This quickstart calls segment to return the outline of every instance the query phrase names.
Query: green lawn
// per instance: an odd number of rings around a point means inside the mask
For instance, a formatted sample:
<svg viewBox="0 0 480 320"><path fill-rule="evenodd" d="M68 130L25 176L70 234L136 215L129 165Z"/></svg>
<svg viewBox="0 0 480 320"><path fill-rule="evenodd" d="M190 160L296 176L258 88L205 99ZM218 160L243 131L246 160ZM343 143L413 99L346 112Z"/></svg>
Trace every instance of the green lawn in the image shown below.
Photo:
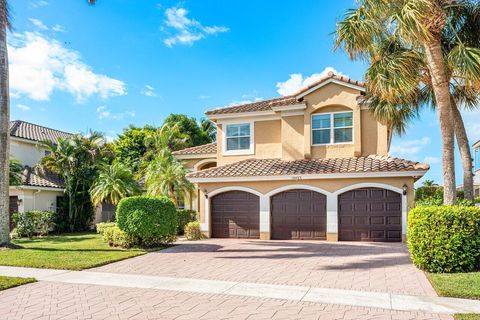
<svg viewBox="0 0 480 320"><path fill-rule="evenodd" d="M13 240L13 245L11 249L6 249L0 250L0 265L7 266L14 266L61 269L78 270L94 267L136 256L146 253L146 250L136 249L125 249L111 248L107 243L103 242L102 237L95 233L83 233L81 234L67 234L30 239L21 239Z"/></svg>
<svg viewBox="0 0 480 320"><path fill-rule="evenodd" d="M476 299L480 299L480 272L473 272L471 273L464 273L442 274L428 274L428 278L437 292L441 296L463 298Z"/></svg>
<svg viewBox="0 0 480 320"><path fill-rule="evenodd" d="M35 282L35 279L31 278L8 277L0 276L0 291L3 290L11 288L25 284L33 282Z"/></svg>
<svg viewBox="0 0 480 320"><path fill-rule="evenodd" d="M455 320L480 320L480 314L462 314L460 315L455 315Z"/></svg>

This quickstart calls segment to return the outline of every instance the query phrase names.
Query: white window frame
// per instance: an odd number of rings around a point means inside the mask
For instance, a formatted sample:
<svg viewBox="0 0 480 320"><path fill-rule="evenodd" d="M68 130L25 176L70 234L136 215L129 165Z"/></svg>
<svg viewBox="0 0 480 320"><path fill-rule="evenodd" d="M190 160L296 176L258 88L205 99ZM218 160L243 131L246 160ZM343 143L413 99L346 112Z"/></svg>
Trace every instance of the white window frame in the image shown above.
<svg viewBox="0 0 480 320"><path fill-rule="evenodd" d="M244 121L240 122L226 122L222 123L222 153L227 156L230 155L253 155L254 153L254 122L252 121ZM227 150L227 127L231 125L246 125L244 124L248 124L250 129L250 145L248 149L238 150Z"/></svg>
<svg viewBox="0 0 480 320"><path fill-rule="evenodd" d="M354 134L355 121L354 118L354 111L338 111L336 112L331 112L317 113L311 114L311 123L310 121L311 126L310 130L311 140L311 145L314 146L337 145L341 145L354 144L355 135ZM330 143L319 143L315 144L313 141L313 131L316 130L316 131L321 130L327 130L325 129L313 129L313 117L317 115L330 115ZM334 115L339 113L352 113L352 126L340 127L334 128ZM352 141L348 142L334 142L335 129L345 129L350 127L352 130Z"/></svg>

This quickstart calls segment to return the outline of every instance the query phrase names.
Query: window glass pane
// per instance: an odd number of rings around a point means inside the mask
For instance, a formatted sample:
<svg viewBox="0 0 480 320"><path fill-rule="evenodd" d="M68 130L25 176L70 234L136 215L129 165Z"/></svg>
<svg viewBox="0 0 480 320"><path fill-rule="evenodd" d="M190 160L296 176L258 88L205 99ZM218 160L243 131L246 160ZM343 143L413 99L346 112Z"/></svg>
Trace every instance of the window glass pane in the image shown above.
<svg viewBox="0 0 480 320"><path fill-rule="evenodd" d="M334 129L334 141L335 143L352 142L352 128L348 128L344 129Z"/></svg>
<svg viewBox="0 0 480 320"><path fill-rule="evenodd" d="M239 149L244 150L248 150L250 147L250 138L248 137L242 137L237 139L239 139Z"/></svg>
<svg viewBox="0 0 480 320"><path fill-rule="evenodd" d="M238 150L239 148L239 143L238 138L227 138L227 151L232 150Z"/></svg>
<svg viewBox="0 0 480 320"><path fill-rule="evenodd" d="M239 126L240 132L240 136L250 136L250 125L248 124L244 124Z"/></svg>
<svg viewBox="0 0 480 320"><path fill-rule="evenodd" d="M330 128L330 114L322 114L320 115L314 115L312 118L312 128L315 129Z"/></svg>
<svg viewBox="0 0 480 320"><path fill-rule="evenodd" d="M231 137L238 136L239 134L239 129L238 125L227 125L227 137Z"/></svg>
<svg viewBox="0 0 480 320"><path fill-rule="evenodd" d="M475 161L474 168L475 171L480 170L480 148L478 148L474 150L475 154L474 157Z"/></svg>
<svg viewBox="0 0 480 320"><path fill-rule="evenodd" d="M330 130L328 129L326 130L313 130L313 144L326 144L330 143Z"/></svg>
<svg viewBox="0 0 480 320"><path fill-rule="evenodd" d="M353 120L353 113L351 112L346 112L344 113L338 113L334 114L334 127L345 127L352 126Z"/></svg>

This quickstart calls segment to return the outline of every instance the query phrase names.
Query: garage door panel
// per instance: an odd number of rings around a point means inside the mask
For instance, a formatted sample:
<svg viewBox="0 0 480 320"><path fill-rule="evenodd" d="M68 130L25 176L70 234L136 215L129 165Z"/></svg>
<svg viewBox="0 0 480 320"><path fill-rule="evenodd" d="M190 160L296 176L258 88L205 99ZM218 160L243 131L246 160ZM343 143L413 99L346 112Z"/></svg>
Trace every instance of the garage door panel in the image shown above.
<svg viewBox="0 0 480 320"><path fill-rule="evenodd" d="M339 232L339 239L347 241L401 241L401 222L401 195L392 191L378 188L363 188L350 191L340 195L338 200Z"/></svg>
<svg viewBox="0 0 480 320"><path fill-rule="evenodd" d="M211 201L212 231L212 237L219 238L259 238L259 197L250 193L241 191L230 191L214 196Z"/></svg>
<svg viewBox="0 0 480 320"><path fill-rule="evenodd" d="M304 239L326 240L326 196L309 190L302 190L298 189L283 192L272 196L271 201L272 227L272 239L286 240L291 239L299 240Z"/></svg>

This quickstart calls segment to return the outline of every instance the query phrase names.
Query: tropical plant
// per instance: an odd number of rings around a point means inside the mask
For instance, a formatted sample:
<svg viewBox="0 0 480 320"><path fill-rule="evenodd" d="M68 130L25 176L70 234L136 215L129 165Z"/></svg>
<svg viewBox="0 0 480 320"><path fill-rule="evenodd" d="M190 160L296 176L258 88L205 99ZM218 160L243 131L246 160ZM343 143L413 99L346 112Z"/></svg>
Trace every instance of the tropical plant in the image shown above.
<svg viewBox="0 0 480 320"><path fill-rule="evenodd" d="M90 194L94 207L103 202L107 202L116 206L122 198L134 195L140 190L138 184L134 178L131 170L125 165L119 162L115 162L111 165L103 165L100 169L98 174L93 184L90 189Z"/></svg>
<svg viewBox="0 0 480 320"><path fill-rule="evenodd" d="M154 132L155 128L147 126L140 128L130 125L129 127L124 129L122 134L119 135L114 144L114 147L117 161L119 161L129 166L133 171L136 173L147 150L145 142L146 137L150 135Z"/></svg>
<svg viewBox="0 0 480 320"><path fill-rule="evenodd" d="M0 0L0 247L8 244L10 240L9 235L9 183L9 131L10 110L9 91L9 74L8 61L7 38L7 30L11 29L8 0Z"/></svg>
<svg viewBox="0 0 480 320"><path fill-rule="evenodd" d="M215 123L208 119L204 118L205 119L201 119L200 124L201 129L206 136L208 136L211 141L216 141L216 133L217 129Z"/></svg>
<svg viewBox="0 0 480 320"><path fill-rule="evenodd" d="M147 151L145 155L145 159L150 160L157 156L166 157L170 155L172 150L177 146L181 145L185 145L186 141L189 138L185 135L180 133L179 128L180 124L174 124L166 123L145 137L145 144L147 148Z"/></svg>
<svg viewBox="0 0 480 320"><path fill-rule="evenodd" d="M460 22L457 18L459 13L466 8L467 1L457 2L437 0L361 0L358 8L348 11L345 18L337 27L337 47L343 47L353 59L365 59L371 64L367 76L367 89L374 97L378 97L382 103L407 106L419 96L420 84L430 85L438 113L442 138L442 148L444 180L444 198L446 204L453 204L455 200L454 141L453 109L449 85L450 76L443 52L442 37L446 27ZM474 77L476 49L462 44L457 44L449 61L465 74ZM384 59L376 53L375 49L385 47L390 42L413 50L395 50L395 59ZM389 70L396 70L396 77L378 71L379 67L385 67L385 63L391 65ZM411 62L415 60L419 66L424 61L427 69L420 73L416 73L417 67ZM425 57L417 60L416 55L420 51ZM389 81L381 81L386 75ZM396 89L391 91L392 86Z"/></svg>
<svg viewBox="0 0 480 320"><path fill-rule="evenodd" d="M150 163L146 169L145 184L147 190L147 194L151 196L165 196L171 199L176 206L178 205L178 197L182 197L194 191L194 185L188 181L186 177L187 171L182 162L179 161L170 154L159 154Z"/></svg>
<svg viewBox="0 0 480 320"><path fill-rule="evenodd" d="M9 165L9 184L12 186L17 186L22 184L22 174L23 168L21 164L18 160L12 159L11 158Z"/></svg>
<svg viewBox="0 0 480 320"><path fill-rule="evenodd" d="M164 124L169 126L172 128L176 126L177 130L173 132L174 136L170 144L170 150L174 151L189 147L201 145L212 142L212 129L208 127L207 123L203 124L202 122L198 123L196 119L183 114L171 114L164 120Z"/></svg>
<svg viewBox="0 0 480 320"><path fill-rule="evenodd" d="M39 145L49 151L49 154L42 159L38 169L42 173L49 171L57 174L63 177L65 185L65 193L68 199L68 222L70 231L86 228L90 221L93 211L89 191L97 174L97 170L102 161L102 154L103 136L96 132L92 132L87 136L75 135L66 139L61 138L55 143L48 141L43 142Z"/></svg>

